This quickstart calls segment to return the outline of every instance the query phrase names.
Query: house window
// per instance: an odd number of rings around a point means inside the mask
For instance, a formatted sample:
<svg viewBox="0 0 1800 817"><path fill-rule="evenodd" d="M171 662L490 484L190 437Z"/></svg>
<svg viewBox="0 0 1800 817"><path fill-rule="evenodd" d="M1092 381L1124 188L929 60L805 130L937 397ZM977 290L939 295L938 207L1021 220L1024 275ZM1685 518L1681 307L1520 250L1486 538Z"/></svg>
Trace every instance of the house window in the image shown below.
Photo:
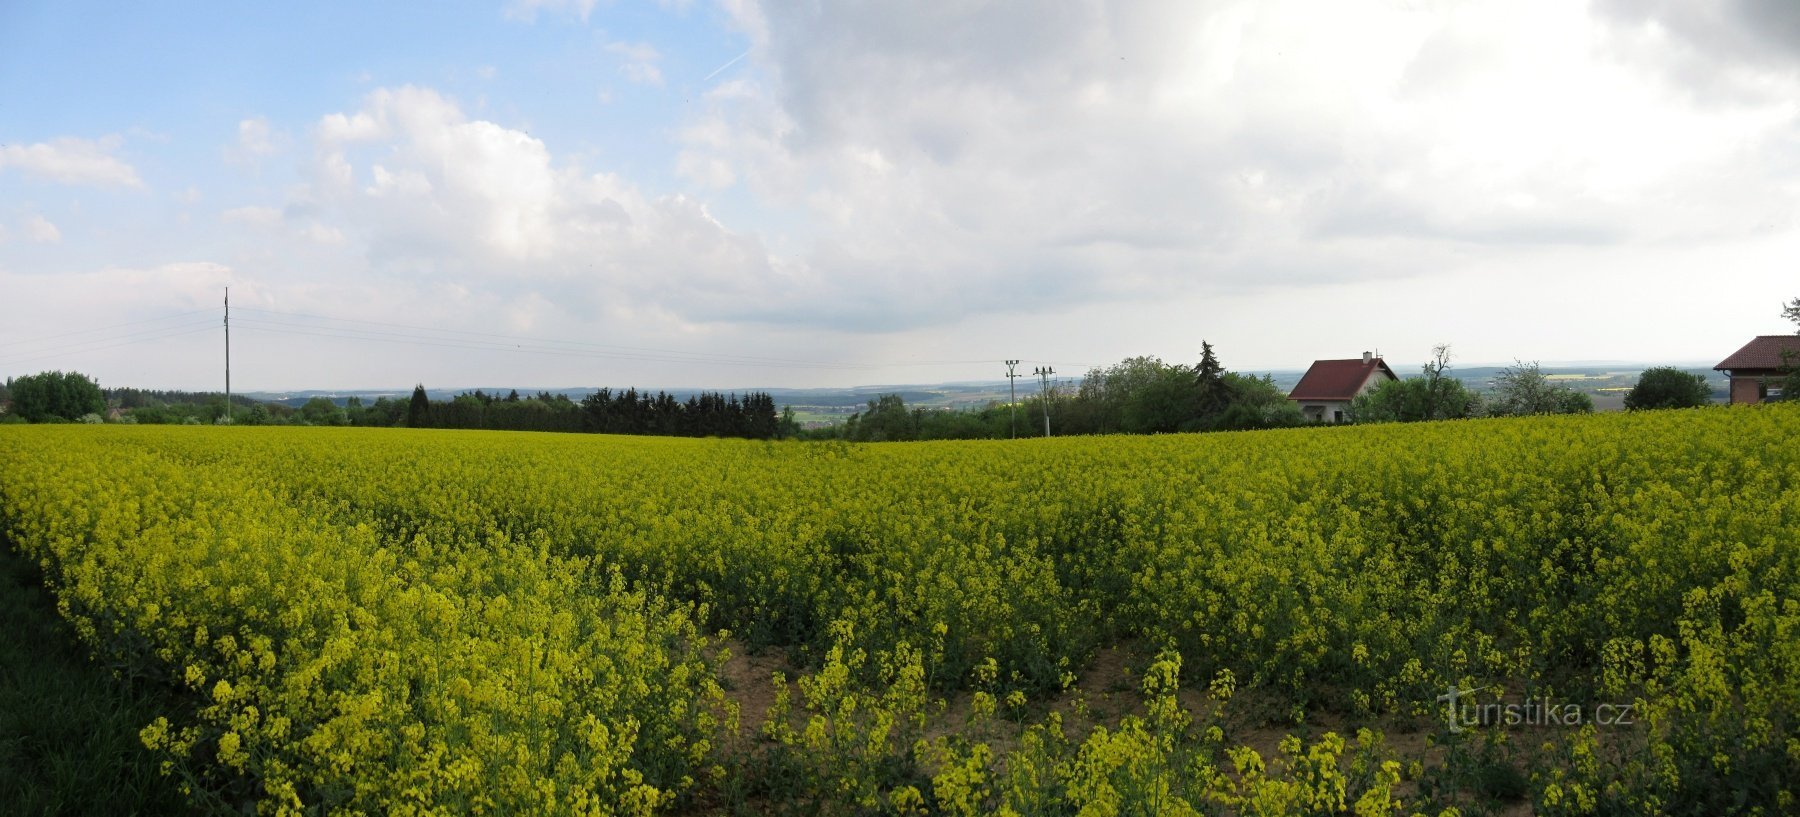
<svg viewBox="0 0 1800 817"><path fill-rule="evenodd" d="M1333 414L1335 423L1342 423L1344 419L1344 414L1342 410L1334 410Z"/></svg>

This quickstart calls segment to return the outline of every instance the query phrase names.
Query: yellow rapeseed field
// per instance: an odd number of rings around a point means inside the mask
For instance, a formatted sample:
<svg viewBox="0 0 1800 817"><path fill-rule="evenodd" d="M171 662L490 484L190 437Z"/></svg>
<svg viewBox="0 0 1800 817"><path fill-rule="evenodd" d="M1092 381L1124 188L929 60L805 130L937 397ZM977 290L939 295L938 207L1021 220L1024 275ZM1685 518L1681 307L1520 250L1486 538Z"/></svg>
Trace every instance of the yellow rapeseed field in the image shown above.
<svg viewBox="0 0 1800 817"><path fill-rule="evenodd" d="M102 662L185 687L191 704L145 725L142 740L205 801L254 800L263 813L455 814L775 813L1288 814L1471 812L1523 798L1540 814L1793 812L1800 770L1800 405L1222 434L864 445L377 429L0 426L0 520L11 543L42 566L61 609ZM1447 723L1446 690L1477 704L1551 698L1631 712L1630 724ZM724 680L725 646L788 655L797 677L779 679L768 716L746 725ZM1103 649L1136 654L1129 712L1093 713L1076 682ZM1390 746L1380 729L1425 733L1436 750L1410 753ZM1295 734L1259 751L1239 743L1246 724Z"/></svg>

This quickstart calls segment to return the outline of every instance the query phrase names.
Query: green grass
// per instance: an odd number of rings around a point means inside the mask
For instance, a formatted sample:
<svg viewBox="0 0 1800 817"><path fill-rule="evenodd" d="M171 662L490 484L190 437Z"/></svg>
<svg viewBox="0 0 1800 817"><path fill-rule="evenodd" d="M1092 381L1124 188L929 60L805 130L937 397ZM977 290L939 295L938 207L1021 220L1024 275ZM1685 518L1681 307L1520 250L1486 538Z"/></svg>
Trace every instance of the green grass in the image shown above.
<svg viewBox="0 0 1800 817"><path fill-rule="evenodd" d="M37 566L19 555L8 541L0 540L0 641L0 805L0 811L10 815L114 815L191 813L174 780L160 776L157 762L138 741L138 730L155 718L155 696L164 692L132 688L89 660L70 627L58 615Z"/></svg>

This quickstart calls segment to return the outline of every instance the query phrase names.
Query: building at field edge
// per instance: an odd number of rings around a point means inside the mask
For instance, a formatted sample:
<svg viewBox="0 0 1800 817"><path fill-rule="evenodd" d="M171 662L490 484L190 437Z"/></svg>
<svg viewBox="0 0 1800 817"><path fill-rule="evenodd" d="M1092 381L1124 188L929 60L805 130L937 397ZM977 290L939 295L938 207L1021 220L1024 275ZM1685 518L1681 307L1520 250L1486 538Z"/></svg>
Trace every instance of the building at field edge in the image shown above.
<svg viewBox="0 0 1800 817"><path fill-rule="evenodd" d="M1357 396L1373 389L1382 381L1399 379L1381 357L1365 351L1359 359L1315 360L1287 397L1299 405L1303 415L1310 422L1342 423L1346 420L1350 404Z"/></svg>
<svg viewBox="0 0 1800 817"><path fill-rule="evenodd" d="M1730 381L1729 402L1733 404L1756 404L1768 399L1781 397L1780 381L1786 378L1790 370L1800 366L1800 335L1763 335L1755 338L1715 366L1714 370L1725 372Z"/></svg>

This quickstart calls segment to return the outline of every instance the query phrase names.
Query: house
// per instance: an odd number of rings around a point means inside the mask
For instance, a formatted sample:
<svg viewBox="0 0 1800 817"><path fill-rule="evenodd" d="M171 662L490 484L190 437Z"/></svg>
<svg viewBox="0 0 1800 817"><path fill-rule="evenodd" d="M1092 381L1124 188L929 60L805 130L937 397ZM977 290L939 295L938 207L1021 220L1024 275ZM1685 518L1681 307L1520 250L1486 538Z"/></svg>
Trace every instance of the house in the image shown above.
<svg viewBox="0 0 1800 817"><path fill-rule="evenodd" d="M1351 401L1357 396L1371 390L1383 380L1399 380L1381 357L1364 352L1360 359L1316 360L1289 394L1289 399L1297 403L1308 421L1338 423L1344 422Z"/></svg>
<svg viewBox="0 0 1800 817"><path fill-rule="evenodd" d="M1725 372L1730 381L1729 402L1733 404L1755 404L1769 398L1781 396L1779 381L1785 378L1790 370L1800 366L1800 335L1765 335L1757 337L1715 366L1714 370ZM1777 381L1776 385L1770 386L1771 381Z"/></svg>

